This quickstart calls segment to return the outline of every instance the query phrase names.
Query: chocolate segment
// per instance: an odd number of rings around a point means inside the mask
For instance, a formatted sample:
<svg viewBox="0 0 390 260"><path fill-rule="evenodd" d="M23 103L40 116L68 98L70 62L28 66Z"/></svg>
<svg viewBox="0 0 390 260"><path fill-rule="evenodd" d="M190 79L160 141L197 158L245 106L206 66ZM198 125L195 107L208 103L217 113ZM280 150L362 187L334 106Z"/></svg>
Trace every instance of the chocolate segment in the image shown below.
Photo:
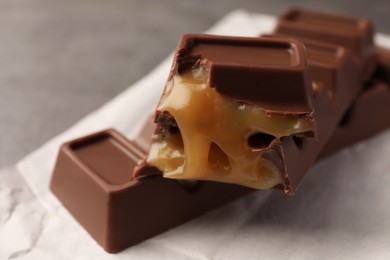
<svg viewBox="0 0 390 260"><path fill-rule="evenodd" d="M352 51L342 46L348 46L346 43L341 46L326 42L321 42L321 37L317 37L321 32L312 33L306 32L306 38L298 38L306 46L309 71L314 84L312 84L314 91L313 103L316 113L316 119L318 131L318 142L299 140L291 138L285 142L285 150L289 151L292 159L286 161L290 171L297 172L301 172L304 168L308 169L311 167L310 163L314 162L313 155L318 155L331 136L338 122L335 119L341 120L341 116L348 107L351 101L351 95L356 96L359 92L363 84L361 74L367 75L371 69L373 63L371 59L366 59L366 64L362 64L359 57ZM299 185L304 175L295 175L290 178L292 186ZM277 33L266 37L292 37ZM307 158L298 164L300 158ZM288 22L282 20L281 24L288 24ZM288 31L291 35L295 31ZM367 71L361 72L364 67Z"/></svg>
<svg viewBox="0 0 390 260"><path fill-rule="evenodd" d="M208 84L222 94L235 100L253 103L264 109L279 112L303 114L313 112L309 97L311 92L307 77L306 64L303 48L299 42L291 41L237 37L230 37L206 35L184 35L181 40L177 49L177 54L171 78L176 71L180 74L202 68L207 70ZM280 93L289 93L284 95Z"/></svg>
<svg viewBox="0 0 390 260"><path fill-rule="evenodd" d="M363 77L368 77L374 68L372 63L374 59L375 49L373 43L373 25L368 19L351 17L320 12L308 10L300 8L292 8L287 11L279 18L275 33L278 33L292 36L297 39L311 39L343 47L351 51L358 59L362 66L362 72L366 72Z"/></svg>
<svg viewBox="0 0 390 260"><path fill-rule="evenodd" d="M315 132L310 98L313 94L307 75L307 69L303 45L293 40L252 38L200 35L186 35L180 42L170 76L156 113L157 130L145 164L162 170L164 177L176 179L210 180L228 183L233 183L258 189L267 189L286 181L285 156L282 149L282 138L295 135L301 138L309 138L314 136ZM136 171L135 176L141 175Z"/></svg>
<svg viewBox="0 0 390 260"><path fill-rule="evenodd" d="M311 35L311 40L306 40L309 69L302 57L304 50L295 40L283 38L244 38L201 35L189 35L183 37L178 47L176 56L167 85L156 112L157 132L146 162L162 171L165 177L179 179L210 180L238 184L258 189L266 189L281 185L287 194L293 194L307 172L332 134L343 114L361 90L362 82L362 68L370 69L371 59L361 60L356 51L345 48L346 42L341 46L319 43L320 38L315 40L316 35ZM314 129L310 98L312 99L317 127L316 138L307 138ZM345 37L345 41L358 43L354 36ZM290 98L291 102L284 102L284 98ZM307 75L309 71L311 75L311 81Z"/></svg>
<svg viewBox="0 0 390 260"><path fill-rule="evenodd" d="M390 80L386 82L378 79L373 79L372 81L366 84L364 92L359 97L349 109L340 122L338 127L334 133L331 139L322 152L320 157L325 157L341 149L357 142L368 138L376 134L381 131L390 127ZM384 69L380 65L380 69Z"/></svg>
<svg viewBox="0 0 390 260"><path fill-rule="evenodd" d="M332 98L334 98L338 89L343 88L352 84L356 84L357 79L353 79L353 83L348 72L350 66L355 68L351 73L356 73L356 63L355 57L351 54L349 50L343 47L319 41L319 39L315 40L304 38L298 38L305 45L306 50L307 61L312 81L314 81L312 85L315 97L320 92L324 90L328 92L328 95ZM291 36L282 34L274 33L275 34L263 35L263 37L276 38L291 38Z"/></svg>
<svg viewBox="0 0 390 260"><path fill-rule="evenodd" d="M390 127L390 50L378 47L376 50L377 63L377 67L373 77L370 81L365 84L364 89L357 100L353 104L344 115L330 141L324 150L322 154L327 155L333 153L342 148L372 136Z"/></svg>
<svg viewBox="0 0 390 260"><path fill-rule="evenodd" d="M66 143L61 147L51 182L51 188L53 192L74 217L107 252L115 253L165 231L252 191L243 187L213 182L195 183L181 183L175 180L166 179L159 175L155 175L144 178L131 179L130 169L136 167L140 160L146 156L146 152L138 148L139 144L127 140L120 134L113 130L107 130ZM147 128L153 125L147 123Z"/></svg>

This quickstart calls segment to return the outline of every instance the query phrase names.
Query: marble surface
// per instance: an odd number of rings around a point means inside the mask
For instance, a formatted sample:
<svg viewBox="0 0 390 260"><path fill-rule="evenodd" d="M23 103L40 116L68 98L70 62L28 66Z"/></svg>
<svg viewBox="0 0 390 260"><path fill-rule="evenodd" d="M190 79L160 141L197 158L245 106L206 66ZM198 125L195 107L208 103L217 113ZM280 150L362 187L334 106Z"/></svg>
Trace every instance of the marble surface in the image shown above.
<svg viewBox="0 0 390 260"><path fill-rule="evenodd" d="M205 30L227 13L238 8L260 13L279 14L290 6L290 1L284 0L267 1L251 0L236 1L174 0L163 1L83 0L54 1L50 0L2 0L0 6L0 168L14 163L54 136L68 128L84 116L107 102L149 71L174 49L181 34L201 32ZM362 0L332 1L318 1L300 0L293 4L328 11L368 17L374 21L377 31L390 34L390 1L385 0L371 1Z"/></svg>

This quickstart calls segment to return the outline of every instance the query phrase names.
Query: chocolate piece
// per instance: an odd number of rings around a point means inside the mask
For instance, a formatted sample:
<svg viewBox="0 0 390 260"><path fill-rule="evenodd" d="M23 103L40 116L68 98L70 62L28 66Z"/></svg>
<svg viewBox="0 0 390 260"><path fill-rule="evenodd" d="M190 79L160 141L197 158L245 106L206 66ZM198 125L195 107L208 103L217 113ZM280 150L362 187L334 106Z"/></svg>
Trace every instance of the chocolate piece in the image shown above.
<svg viewBox="0 0 390 260"><path fill-rule="evenodd" d="M357 94L356 90L360 90L355 87L362 84L359 79L361 68L364 68L370 71L373 63L371 58L365 60L371 65L365 65L360 63L356 63L357 58L354 53L344 47L322 42L319 36L322 32L313 33L308 31L305 38L300 37L299 40L305 44L307 51L307 58L311 77L313 80L313 86L315 95L314 100L314 107L320 120L317 121L319 141L326 142L330 137L329 127L335 127L335 122L333 117L335 113L328 110L338 107L345 111L347 104L343 104L344 100L348 100L348 95L350 95L346 89L355 88L355 95ZM309 140L307 145L312 147L306 147L300 151L297 150L295 154L298 157L303 157L320 152L318 149L318 144L314 144ZM266 37L280 37L285 38L290 36L279 34L274 34ZM282 18L280 23L289 28L289 23ZM311 160L301 162L310 168L308 164ZM331 101L326 97L325 92L327 92ZM294 24L298 30L302 28ZM287 31L289 33L293 35L294 31ZM322 91L322 97L317 94ZM370 72L363 72L364 75ZM344 46L348 46L346 43Z"/></svg>
<svg viewBox="0 0 390 260"><path fill-rule="evenodd" d="M328 142L342 117L354 98L360 91L362 83L357 79L358 71L356 66L344 66L349 63L347 58L344 62L340 64L344 71L340 73L344 78L342 81L348 84L342 85L337 90L334 96L329 96L329 86L320 85L327 80L325 72L317 78L313 78L313 87L317 84L320 86L313 100L316 113L316 119L318 135L318 141L308 139L304 140L300 139L288 138L284 143L283 147L285 154L289 155L286 165L290 172L297 173L290 177L290 187L284 188L287 194L293 193L303 179L306 173L316 160L321 151Z"/></svg>
<svg viewBox="0 0 390 260"><path fill-rule="evenodd" d="M304 137L314 135L314 126L310 101L312 90L306 75L307 71L303 45L293 40L282 40L202 35L188 35L183 37L179 45L171 73L156 113L157 129L146 163L163 171L164 177L178 179L211 180L242 185L259 189L271 188L280 183L287 183L288 179L284 163L284 156L281 146L281 138L293 135ZM259 142L262 138L267 138L267 142ZM136 171L135 176L140 176L140 172Z"/></svg>
<svg viewBox="0 0 390 260"><path fill-rule="evenodd" d="M129 175L128 169L136 165L145 154L146 142L129 142L113 130L109 130L64 144L59 153L51 184L52 190L73 215L87 230L95 240L109 252L116 252L167 230L214 208L252 191L242 186L210 182L184 182L162 178L158 175L151 175L132 179ZM341 127L348 129L353 129L353 132L341 131L340 136L332 140L345 140L345 136L356 136L347 142L355 141L368 132L372 134L385 124L378 125L374 128L367 128L367 124L361 125L363 131L356 131L355 127L367 117L365 107L369 104L382 104L384 109L388 110L388 99L382 97L389 97L388 85L374 84L367 89L355 104L350 116L346 116L347 120L342 120ZM344 85L323 82L333 82L330 77L322 77L320 72L315 78L314 91L316 98L314 102L314 107L319 107L330 102L340 102L344 89ZM282 139L284 145L293 145L304 152L296 154L301 156L321 148L310 148L312 140L299 136L293 136ZM262 147L268 146L273 142L273 138L266 134L262 133L251 136L248 141L249 145ZM159 129L162 134L169 135L177 131L177 123L168 115L158 124L168 126ZM156 173L156 169L141 165L138 170ZM326 111L325 107L319 110L320 115L333 114L334 110ZM338 144L325 150L332 152L340 148ZM341 65L349 62L349 57L341 59ZM324 128L327 123L325 119L320 123L320 129ZM382 106L376 106L371 112L380 110ZM389 118L383 113L377 113L384 119ZM326 135L320 130L319 139ZM371 115L368 120L374 120ZM142 131L148 136L148 131ZM331 75L345 75L336 73ZM148 129L147 125L144 130Z"/></svg>
<svg viewBox="0 0 390 260"><path fill-rule="evenodd" d="M362 83L360 79L361 65L351 51L343 47L312 42L308 55L314 93L307 86L306 68L301 58L302 47L292 39L249 38L196 35L183 36L179 45L169 80L156 112L157 132L146 162L162 171L165 177L181 179L211 180L238 184L259 189L271 188L277 185L283 188L287 194L293 194L307 171L315 161L321 150L329 139L342 116L361 89ZM314 124L310 128L311 114L307 95L313 98L318 140L306 138L313 130ZM298 70L286 74L281 71L290 71L296 64L292 60L298 60ZM283 106L278 103L291 95L291 101ZM301 118L290 117L298 112L297 107L301 107ZM304 126L293 130L292 126L298 124ZM203 96L198 95L199 89L206 92ZM286 50L290 50L294 54L286 55ZM300 94L301 98L294 96L297 90ZM256 109L266 113L252 113ZM352 37L348 37L349 41L357 41ZM242 140L247 140L248 144L242 144ZM249 104L249 112L244 108ZM291 88L291 82L297 86Z"/></svg>
<svg viewBox="0 0 390 260"><path fill-rule="evenodd" d="M357 142L368 138L389 127L390 127L390 117L386 115L386 111L390 111L390 50L382 48L376 48L377 67L373 77L369 82L365 84L363 93L359 97L349 108L339 123L337 128L329 142L321 153L320 159L334 153L342 148ZM301 38L302 43L306 46L309 68L313 79L323 78L323 81L330 85L343 80L334 80L340 77L335 69L329 65L335 62L328 58L333 56L337 53L341 53L336 56L342 57L340 47L339 47L313 40ZM266 35L266 37L287 37L289 36L278 34ZM338 85L345 85L345 82Z"/></svg>
<svg viewBox="0 0 390 260"><path fill-rule="evenodd" d="M350 78L344 74L348 71L348 66L356 67L354 58L346 48L339 46L315 40L304 38L298 38L305 45L307 60L311 78L314 82L312 85L314 91L314 95L316 95L325 87L327 88L323 89L328 92L328 94L332 99L335 95L337 89L350 85ZM289 39L292 36L276 33L259 36L261 37Z"/></svg>
<svg viewBox="0 0 390 260"><path fill-rule="evenodd" d="M206 35L184 35L180 41L170 78L177 72L181 75L194 69L206 69L208 84L218 92L225 96L241 101L252 103L264 109L279 112L303 114L312 112L309 95L311 91L308 81L303 46L296 41L292 41L238 37L230 37ZM281 93L288 93L288 95L281 95Z"/></svg>
<svg viewBox="0 0 390 260"><path fill-rule="evenodd" d="M368 19L351 17L320 12L308 10L301 8L292 8L287 11L279 18L277 26L274 32L291 36L297 39L310 39L335 45L344 47L352 52L357 58L360 61L364 79L368 79L374 68L374 59L375 49L373 43L373 36L374 32L372 23Z"/></svg>
<svg viewBox="0 0 390 260"><path fill-rule="evenodd" d="M192 183L180 183L175 180L165 179L160 175L149 176L145 178L132 179L130 171L146 155L145 151L139 149L139 144L127 140L114 130L107 130L95 134L71 141L62 145L59 153L51 182L51 189L75 218L88 232L107 252L115 253L165 231L226 203L251 191L251 190L243 187L213 182L206 182L196 185Z"/></svg>

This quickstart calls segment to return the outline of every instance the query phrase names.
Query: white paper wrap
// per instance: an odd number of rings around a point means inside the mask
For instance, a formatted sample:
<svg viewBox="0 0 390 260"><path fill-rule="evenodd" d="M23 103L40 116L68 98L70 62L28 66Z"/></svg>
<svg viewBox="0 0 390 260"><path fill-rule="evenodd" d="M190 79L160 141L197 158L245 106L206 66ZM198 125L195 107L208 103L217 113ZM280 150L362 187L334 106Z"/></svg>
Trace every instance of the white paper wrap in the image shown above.
<svg viewBox="0 0 390 260"><path fill-rule="evenodd" d="M310 172L295 196L289 197L274 191L256 192L196 219L117 254L109 254L103 251L49 191L49 182L60 144L68 140L106 128L115 128L130 138L136 134L155 107L168 75L172 55L146 76L101 108L83 119L71 128L53 139L18 163L16 167L0 170L0 259L189 259L390 259L390 130L375 137L346 149L316 165ZM229 35L254 36L272 31L275 23L275 17L237 10L228 15L210 29L207 33ZM378 35L377 42L383 46L390 46L390 38Z"/></svg>

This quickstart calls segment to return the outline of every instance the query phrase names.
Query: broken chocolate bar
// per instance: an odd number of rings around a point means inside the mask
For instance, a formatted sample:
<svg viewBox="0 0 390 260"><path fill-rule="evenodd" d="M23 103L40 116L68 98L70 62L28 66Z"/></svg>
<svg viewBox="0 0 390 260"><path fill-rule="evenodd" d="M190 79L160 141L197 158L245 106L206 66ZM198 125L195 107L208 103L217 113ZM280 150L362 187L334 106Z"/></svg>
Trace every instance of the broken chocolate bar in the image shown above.
<svg viewBox="0 0 390 260"><path fill-rule="evenodd" d="M150 122L145 127L140 136L133 141L129 141L113 130L108 130L69 142L61 146L51 184L51 189L79 222L107 252L117 252L167 230L221 205L246 194L254 190L245 187L215 182L205 182L201 181L189 182L178 180L163 179L156 168L137 164L145 156L148 145L148 137L151 133ZM390 110L390 89L388 83L372 81L342 120L324 151L328 154L341 148L339 142L346 145L371 135L390 125L388 114L380 112ZM317 67L319 71L316 76L313 71L312 82L314 99L313 105L315 109L323 104L341 102L343 95L352 94L346 92L343 82L355 89L354 84L361 81L342 81L347 79L342 72L349 63L353 67L354 54L348 55L353 52L343 49L340 55L326 55L326 52L319 52L321 62L315 65L314 58L308 61L311 72ZM315 142L313 138L308 138L310 131L297 136L281 138L281 142L287 141L303 151L302 156L310 152L310 142ZM173 135L178 131L178 123L170 116L159 118L158 134ZM267 135L255 135L248 142L252 146L272 142L274 137ZM381 63L376 74L382 81L389 73ZM138 178L132 178L128 168L137 167ZM327 111L325 106L320 114L332 115L338 109ZM211 161L223 162L216 151ZM181 139L172 141L171 145L180 145ZM338 57L338 63L333 59L326 61L327 57ZM326 136L320 129L317 137ZM320 123L320 128L327 124L325 120ZM340 47L334 46L328 48L327 51ZM326 67L327 62L336 66ZM331 127L337 120L331 119ZM212 167L218 167L222 164L218 163ZM367 57L366 62L370 63L371 59ZM315 55L315 51L307 56ZM254 97L247 96L248 100ZM181 156L178 152L179 161Z"/></svg>
<svg viewBox="0 0 390 260"><path fill-rule="evenodd" d="M349 50L341 46L325 45L319 46L308 55L312 73L310 80L302 46L292 39L249 38L202 35L188 35L183 37L178 47L170 76L156 113L157 131L145 164L156 167L168 178L182 179L209 180L237 184L259 189L282 187L287 194L293 194L307 171L311 166L332 134L343 114L361 89L361 63L357 62L357 57ZM314 134L313 111L310 100L313 100L318 139L308 137ZM137 170L135 176L140 174Z"/></svg>
<svg viewBox="0 0 390 260"><path fill-rule="evenodd" d="M135 167L140 160L146 156L146 150L141 148L154 127L152 122L148 121L138 137L133 141L129 141L114 130L107 130L68 142L61 146L51 183L51 189L75 218L102 247L108 252L114 253L152 237L255 190L236 185L213 182L197 182L189 186L176 180L166 179L160 175L148 176L137 179L132 179L129 173L129 167ZM383 111L390 111L390 86L383 82L372 85L363 92L352 106L353 110L346 121L341 122L330 142L325 148L326 155L337 151L343 145L348 145L373 135L382 130L390 127L390 119Z"/></svg>
<svg viewBox="0 0 390 260"><path fill-rule="evenodd" d="M177 179L211 180L242 185L259 189L271 188L284 181L285 175L283 152L281 148L281 138L292 135L307 136L314 136L313 111L310 103L311 87L309 83L303 45L295 41L202 35L186 35L181 39L171 74L156 113L157 129L156 138L152 144L147 160L147 164L159 168L165 177Z"/></svg>

